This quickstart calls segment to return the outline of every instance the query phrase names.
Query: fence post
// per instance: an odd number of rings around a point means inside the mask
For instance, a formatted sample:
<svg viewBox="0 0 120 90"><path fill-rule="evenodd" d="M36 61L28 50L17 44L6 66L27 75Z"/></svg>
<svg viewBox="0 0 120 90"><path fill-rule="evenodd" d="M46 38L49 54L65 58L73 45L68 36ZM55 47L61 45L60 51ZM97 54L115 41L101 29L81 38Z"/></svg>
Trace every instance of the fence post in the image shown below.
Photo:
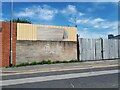
<svg viewBox="0 0 120 90"><path fill-rule="evenodd" d="M100 38L101 42L101 51L102 61L104 57L103 54L103 40L104 39Z"/></svg>
<svg viewBox="0 0 120 90"><path fill-rule="evenodd" d="M120 58L120 40L118 38L118 58Z"/></svg>
<svg viewBox="0 0 120 90"><path fill-rule="evenodd" d="M77 60L80 61L79 57L80 53L79 46L79 35L77 33Z"/></svg>

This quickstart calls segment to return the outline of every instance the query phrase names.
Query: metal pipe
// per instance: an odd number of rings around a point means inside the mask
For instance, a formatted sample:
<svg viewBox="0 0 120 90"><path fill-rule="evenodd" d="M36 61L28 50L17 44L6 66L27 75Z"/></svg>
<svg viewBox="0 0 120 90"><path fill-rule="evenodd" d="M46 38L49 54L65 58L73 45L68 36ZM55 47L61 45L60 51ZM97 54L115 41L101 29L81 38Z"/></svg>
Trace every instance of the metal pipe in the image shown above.
<svg viewBox="0 0 120 90"><path fill-rule="evenodd" d="M120 34L120 21L119 23L120 19L120 13L119 15L120 8L119 4L120 6L120 0L118 3L118 34L119 36ZM118 35L118 57L119 59L120 57L120 40Z"/></svg>
<svg viewBox="0 0 120 90"><path fill-rule="evenodd" d="M13 62L13 58L12 51L13 53L12 48L12 34L13 26L13 22L12 24L13 20L12 22L13 18L12 19L13 15L13 0L11 0L11 15L10 28L10 66L12 66Z"/></svg>

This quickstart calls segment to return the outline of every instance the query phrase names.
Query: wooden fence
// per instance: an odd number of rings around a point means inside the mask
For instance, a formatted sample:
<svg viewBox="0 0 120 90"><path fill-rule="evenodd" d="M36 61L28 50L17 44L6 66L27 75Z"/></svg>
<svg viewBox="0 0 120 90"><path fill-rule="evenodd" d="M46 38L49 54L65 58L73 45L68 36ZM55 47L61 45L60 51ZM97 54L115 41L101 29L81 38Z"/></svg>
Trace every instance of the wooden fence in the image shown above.
<svg viewBox="0 0 120 90"><path fill-rule="evenodd" d="M80 52L79 57L81 61L90 60L98 60L107 59L111 59L120 58L120 40L114 39L93 39L79 38L79 50Z"/></svg>

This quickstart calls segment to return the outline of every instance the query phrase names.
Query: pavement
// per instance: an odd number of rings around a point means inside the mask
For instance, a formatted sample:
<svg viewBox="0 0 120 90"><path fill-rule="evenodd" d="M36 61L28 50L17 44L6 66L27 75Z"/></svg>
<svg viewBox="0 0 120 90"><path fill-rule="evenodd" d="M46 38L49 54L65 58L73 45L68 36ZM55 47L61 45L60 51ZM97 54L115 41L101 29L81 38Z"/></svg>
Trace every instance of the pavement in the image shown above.
<svg viewBox="0 0 120 90"><path fill-rule="evenodd" d="M38 65L28 66L17 67L11 68L1 68L1 72L2 74L1 73L2 76L20 74L29 74L33 73L46 72L52 72L59 71L74 70L87 69L102 68L109 67L113 67L118 66L118 62L120 59L117 59L113 60L107 60L93 61L81 62L73 63L69 63L53 64Z"/></svg>

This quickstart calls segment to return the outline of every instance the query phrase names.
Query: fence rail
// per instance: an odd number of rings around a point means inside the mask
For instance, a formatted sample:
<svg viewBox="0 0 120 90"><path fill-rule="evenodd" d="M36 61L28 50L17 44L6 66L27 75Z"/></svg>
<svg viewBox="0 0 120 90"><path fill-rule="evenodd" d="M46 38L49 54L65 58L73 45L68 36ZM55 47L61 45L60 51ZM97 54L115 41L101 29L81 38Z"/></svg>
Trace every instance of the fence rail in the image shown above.
<svg viewBox="0 0 120 90"><path fill-rule="evenodd" d="M94 60L109 59L120 58L120 40L114 39L93 39L79 38L79 48L80 54L79 56L80 60L84 61L85 60Z"/></svg>

